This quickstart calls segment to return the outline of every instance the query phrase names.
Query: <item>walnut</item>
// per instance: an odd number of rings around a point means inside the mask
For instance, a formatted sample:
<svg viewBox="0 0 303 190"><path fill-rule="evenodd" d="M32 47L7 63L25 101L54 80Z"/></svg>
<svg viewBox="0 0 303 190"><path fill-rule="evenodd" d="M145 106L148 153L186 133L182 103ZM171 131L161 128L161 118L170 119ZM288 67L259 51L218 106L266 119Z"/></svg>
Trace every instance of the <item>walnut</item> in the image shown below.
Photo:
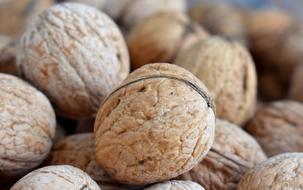
<svg viewBox="0 0 303 190"><path fill-rule="evenodd" d="M241 178L245 172L256 164L265 160L267 158L259 145L252 137L239 127L233 124L223 120L217 119L216 124L216 131L214 144L209 152L203 160L196 166L193 169L179 177L180 179L191 180L200 184L210 190L235 190Z"/></svg>
<svg viewBox="0 0 303 190"><path fill-rule="evenodd" d="M13 39L8 36L0 35L0 72L2 73L6 73L16 75L18 75L18 70L16 62L16 55L17 49L16 45L16 40Z"/></svg>
<svg viewBox="0 0 303 190"><path fill-rule="evenodd" d="M303 153L285 153L287 154L282 154L271 158L264 162L258 165L254 168L245 174L238 186L238 190L265 190L269 189L280 190L293 190L302 189L303 185L302 172L303 174Z"/></svg>
<svg viewBox="0 0 303 190"><path fill-rule="evenodd" d="M212 34L223 36L229 39L235 40L245 45L247 44L245 16L239 8L233 7L229 5L225 4L209 2L205 2L194 6L190 11L190 15L191 19L196 22L201 24L208 31Z"/></svg>
<svg viewBox="0 0 303 190"><path fill-rule="evenodd" d="M177 180L173 180L171 181L164 182L157 184L156 184L144 189L145 190L204 190L204 188L198 184L194 182L190 181L183 181Z"/></svg>
<svg viewBox="0 0 303 190"><path fill-rule="evenodd" d="M51 154L49 161L50 165L60 165L64 164L71 165L75 167L79 168L84 171L93 179L98 183L103 190L117 190L128 189L125 185L120 184L112 179L104 171L97 163L95 157L95 143L93 133L84 133L82 134L78 134L69 136L57 143L54 147Z"/></svg>
<svg viewBox="0 0 303 190"><path fill-rule="evenodd" d="M298 101L303 102L303 77L302 79L303 71L303 64L301 64L297 66L292 77L290 85L289 94L290 98Z"/></svg>
<svg viewBox="0 0 303 190"><path fill-rule="evenodd" d="M195 42L200 39L207 38L208 34L196 24L192 23L189 19L184 13L180 12L163 12L154 15L147 18L141 23L136 26L131 32L128 38L128 45L130 52L132 64L132 68L137 68L141 66L149 63L158 62L172 62L178 54Z"/></svg>
<svg viewBox="0 0 303 190"><path fill-rule="evenodd" d="M199 79L205 83L215 101L216 107L216 112L218 117L230 121L239 125L242 125L250 119L254 112L256 101L256 73L254 64L248 52L236 42L230 42L218 37L212 37L198 42L177 56L175 64L181 66L195 74Z"/></svg>
<svg viewBox="0 0 303 190"><path fill-rule="evenodd" d="M120 83L127 75L129 71L129 62L127 49L121 33L115 24L106 15L91 7L84 5L73 3L57 4L51 7L34 20L23 35L21 42L21 49L18 55L18 63L25 77L35 85L44 91L53 102L56 107L59 114L71 118L87 118L95 115L101 103L114 87Z"/></svg>
<svg viewBox="0 0 303 190"><path fill-rule="evenodd" d="M82 190L86 189L93 190L101 190L97 184L85 173L81 170L72 166L66 165L62 165L58 166L49 166L35 170L25 176L18 181L10 190L29 190L27 189L36 190L48 190L77 189Z"/></svg>
<svg viewBox="0 0 303 190"><path fill-rule="evenodd" d="M0 154L0 176L5 178L14 176L21 175L39 165L49 153L55 133L56 121L54 112L48 99L41 93L37 90L21 80L13 76L5 74L0 74Z"/></svg>
<svg viewBox="0 0 303 190"><path fill-rule="evenodd" d="M210 97L205 86L195 77L189 72L177 66L170 64L159 63L144 66L131 73L125 81L114 91L108 97L98 112L95 124L96 150L96 157L98 162L105 171L115 179L121 182L139 185L152 183L169 179L188 171L204 157L212 145L214 137L215 121L214 108Z"/></svg>
<svg viewBox="0 0 303 190"><path fill-rule="evenodd" d="M40 1L32 0L1 0L0 3L0 33L3 34L16 37L20 35L23 31L26 26L33 18L44 10L48 7L53 4L53 0L38 0Z"/></svg>
<svg viewBox="0 0 303 190"><path fill-rule="evenodd" d="M246 126L246 130L255 137L262 147L267 155L271 156L282 153L288 152L292 152L303 151L303 143L302 139L303 131L303 106L301 103L290 101L277 101L260 107L257 111L256 114L250 123Z"/></svg>

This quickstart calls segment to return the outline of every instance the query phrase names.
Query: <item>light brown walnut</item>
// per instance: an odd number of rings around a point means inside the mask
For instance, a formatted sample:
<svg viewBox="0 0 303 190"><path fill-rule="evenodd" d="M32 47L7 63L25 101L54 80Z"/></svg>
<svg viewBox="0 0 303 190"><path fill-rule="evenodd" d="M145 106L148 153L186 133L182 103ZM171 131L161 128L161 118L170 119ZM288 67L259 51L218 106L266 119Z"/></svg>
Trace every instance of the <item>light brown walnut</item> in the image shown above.
<svg viewBox="0 0 303 190"><path fill-rule="evenodd" d="M56 120L54 112L48 99L41 93L37 90L21 80L13 76L5 74L0 74L0 177L9 177L22 175L40 164L46 157L50 151L55 134Z"/></svg>
<svg viewBox="0 0 303 190"><path fill-rule="evenodd" d="M179 12L162 12L149 17L135 27L130 33L127 42L131 56L132 68L137 68L143 65L151 63L160 62L167 62L171 63L179 53L183 51L192 44L201 39L204 39L208 37L208 33L201 28L201 27L194 23L192 23L185 13Z"/></svg>
<svg viewBox="0 0 303 190"><path fill-rule="evenodd" d="M8 36L2 35L0 35L0 73L6 73L14 75L18 75L18 70L16 62L17 45L16 40Z"/></svg>
<svg viewBox="0 0 303 190"><path fill-rule="evenodd" d="M53 4L54 0L1 0L0 3L0 33L6 35L13 37L17 37L18 36L22 33L26 26L34 17Z"/></svg>
<svg viewBox="0 0 303 190"><path fill-rule="evenodd" d="M46 93L56 107L58 114L71 118L84 118L93 117L96 113L101 103L108 94L128 75L129 69L129 60L127 48L121 33L118 28L110 18L96 9L85 5L73 3L66 3L53 6L46 10L29 25L22 38L20 51L18 54L18 63L22 72L29 81Z"/></svg>
<svg viewBox="0 0 303 190"><path fill-rule="evenodd" d="M262 105L257 111L256 114L246 127L246 129L251 135L255 137L262 147L267 155L271 156L287 152L299 152L303 151L303 143L302 139L303 131L303 104L298 102L290 101L278 101Z"/></svg>
<svg viewBox="0 0 303 190"><path fill-rule="evenodd" d="M206 85L215 101L216 107L217 117L230 121L235 124L242 125L248 121L254 114L256 101L256 73L253 61L248 51L236 42L230 42L219 37L211 37L207 39L199 41L177 56L175 64L185 68L190 71L200 79Z"/></svg>
<svg viewBox="0 0 303 190"><path fill-rule="evenodd" d="M179 178L185 180L191 180L200 184L209 190L235 190L240 180L246 171L260 162L266 160L266 156L258 143L252 137L239 127L233 124L223 120L217 119L216 126L215 141L210 151L202 161L190 171L180 176Z"/></svg>
<svg viewBox="0 0 303 190"><path fill-rule="evenodd" d="M95 181L92 180L86 173L79 169L72 166L66 165L60 165L58 166L49 166L41 168L31 172L22 178L16 183L14 185L10 190L101 190Z"/></svg>
<svg viewBox="0 0 303 190"><path fill-rule="evenodd" d="M149 184L169 179L177 176L189 170L197 164L206 154L209 150L213 142L215 127L215 121L214 108L210 97L205 86L193 75L180 67L170 64L158 63L144 66L136 70L128 76L126 80L108 97L99 111L95 122L96 156L98 162L103 169L115 179L121 182L140 185L141 184Z"/></svg>
<svg viewBox="0 0 303 190"><path fill-rule="evenodd" d="M303 188L303 180L302 176L303 172L303 153L287 153L285 154L281 154L271 158L258 165L244 175L239 184L237 190L299 190Z"/></svg>
<svg viewBox="0 0 303 190"><path fill-rule="evenodd" d="M157 184L156 184L144 189L145 190L204 190L204 188L198 184L194 182L190 181L173 180L171 181L164 182Z"/></svg>

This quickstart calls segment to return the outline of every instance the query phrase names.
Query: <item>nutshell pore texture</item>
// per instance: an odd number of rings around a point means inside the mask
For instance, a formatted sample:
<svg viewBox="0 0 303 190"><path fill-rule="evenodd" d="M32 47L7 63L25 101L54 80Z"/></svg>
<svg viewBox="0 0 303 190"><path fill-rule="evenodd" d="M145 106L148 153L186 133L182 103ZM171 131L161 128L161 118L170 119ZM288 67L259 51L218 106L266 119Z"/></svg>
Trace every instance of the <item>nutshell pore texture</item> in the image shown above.
<svg viewBox="0 0 303 190"><path fill-rule="evenodd" d="M242 46L235 42L229 42L218 37L212 37L205 40L201 40L177 56L175 64L181 66L190 71L205 83L215 101L216 107L216 112L218 117L232 122L239 125L243 124L253 115L256 102L256 73L254 65L250 55Z"/></svg>
<svg viewBox="0 0 303 190"><path fill-rule="evenodd" d="M266 156L263 151L255 140L241 128L233 124L223 120L217 119L216 122L216 131L214 144L209 152L203 160L190 171L180 176L180 179L195 181L209 190L235 190L240 180L246 171L258 163L266 160Z"/></svg>
<svg viewBox="0 0 303 190"><path fill-rule="evenodd" d="M129 71L129 61L127 49L123 38L119 30L110 18L98 10L88 6L74 3L67 3L53 6L48 9L38 17L31 23L22 37L20 51L18 55L18 63L25 77L35 85L45 92L57 108L59 114L71 118L83 118L92 117L97 111L101 103L104 99L127 75Z"/></svg>
<svg viewBox="0 0 303 190"><path fill-rule="evenodd" d="M101 190L97 183L92 180L88 175L81 170L72 166L66 165L61 165L59 166L50 166L38 169L28 174L19 180L11 189L12 190L61 190L65 189L76 190Z"/></svg>
<svg viewBox="0 0 303 190"><path fill-rule="evenodd" d="M51 148L53 139L55 135L56 121L54 112L48 99L41 93L37 90L21 80L13 76L4 74L0 74L0 177L9 177L19 175L21 175L40 164L48 154Z"/></svg>
<svg viewBox="0 0 303 190"><path fill-rule="evenodd" d="M132 184L148 184L169 179L175 177L189 170L203 158L210 148L214 140L215 121L214 110L206 88L200 81L189 72L177 66L163 63L145 65L131 73L118 89L109 96L99 111L95 124L96 150L96 154L97 160L103 169L114 178L119 181Z"/></svg>
<svg viewBox="0 0 303 190"><path fill-rule="evenodd" d="M144 189L145 190L203 190L205 189L198 184L194 182L190 181L173 180L171 181L164 182L157 184L156 184Z"/></svg>
<svg viewBox="0 0 303 190"><path fill-rule="evenodd" d="M297 190L302 189L303 185L302 172L303 174L303 153L286 153L273 157L266 161L258 165L254 168L245 174L238 186L237 190L281 190Z"/></svg>

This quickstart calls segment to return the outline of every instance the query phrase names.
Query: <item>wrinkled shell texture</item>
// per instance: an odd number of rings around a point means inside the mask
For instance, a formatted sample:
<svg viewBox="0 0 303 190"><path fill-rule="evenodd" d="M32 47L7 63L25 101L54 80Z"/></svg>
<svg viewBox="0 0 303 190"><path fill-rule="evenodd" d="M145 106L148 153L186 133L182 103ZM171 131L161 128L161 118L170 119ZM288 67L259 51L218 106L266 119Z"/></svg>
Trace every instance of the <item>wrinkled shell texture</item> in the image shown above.
<svg viewBox="0 0 303 190"><path fill-rule="evenodd" d="M41 93L26 83L13 76L4 74L0 74L0 176L8 177L22 174L35 167L41 163L48 154L52 145L52 139L54 138L55 134L56 121L54 112L47 98Z"/></svg>
<svg viewBox="0 0 303 190"><path fill-rule="evenodd" d="M190 181L172 180L173 181L169 181L153 185L149 187L144 189L145 190L204 190L204 188L198 184L194 182Z"/></svg>
<svg viewBox="0 0 303 190"><path fill-rule="evenodd" d="M214 111L205 98L188 84L181 81L167 78L162 76L170 76L193 82L209 98L206 87L195 77L189 72L177 66L169 64L159 63L146 65L135 71L123 82L124 85L111 94L99 111L95 124L96 150L97 160L103 169L113 177L119 181L134 184L148 184L169 179L177 176L189 170L203 158L210 148L214 140L215 120ZM161 78L150 78L138 80L150 76Z"/></svg>
<svg viewBox="0 0 303 190"><path fill-rule="evenodd" d="M199 26L191 22L185 13L179 12L162 12L149 17L135 27L131 32L128 38L128 45L130 52L132 64L132 68L137 68L141 66L149 63L162 62L172 62L180 51L186 48L183 46L189 46L200 39L203 39L207 37L206 32L202 30Z"/></svg>
<svg viewBox="0 0 303 190"><path fill-rule="evenodd" d="M0 33L16 37L20 35L23 31L28 22L48 7L53 3L53 0L21 0L23 1L17 0L1 0L0 3Z"/></svg>
<svg viewBox="0 0 303 190"><path fill-rule="evenodd" d="M5 73L17 75L18 71L17 72L16 58L16 54L17 50L16 46L16 42L13 38L7 37L9 36L0 35L0 71L1 73Z"/></svg>
<svg viewBox="0 0 303 190"><path fill-rule="evenodd" d="M303 169L303 153L286 153L273 157L257 166L247 173L244 176L238 186L238 190L294 190L298 190L303 188L303 181L302 177Z"/></svg>
<svg viewBox="0 0 303 190"><path fill-rule="evenodd" d="M199 23L207 29L211 33L217 35L223 36L231 39L236 40L244 45L246 44L246 26L244 20L244 15L242 15L241 11L236 8L230 6L225 4L213 3L201 3L201 4L193 7L190 12L190 16L195 22Z"/></svg>
<svg viewBox="0 0 303 190"><path fill-rule="evenodd" d="M303 64L301 64L296 67L296 68L293 75L290 86L289 95L291 99L296 100L302 102L303 102L303 69Z"/></svg>
<svg viewBox="0 0 303 190"><path fill-rule="evenodd" d="M58 166L50 166L38 169L28 174L19 180L10 190L60 190L66 189L74 190L72 189L87 190L101 190L97 184L85 173L81 170L72 166L64 165Z"/></svg>
<svg viewBox="0 0 303 190"><path fill-rule="evenodd" d="M129 71L129 61L127 49L123 38L117 26L112 22L110 18L98 10L88 6L74 3L66 3L53 6L46 11L34 20L23 35L21 42L21 49L18 55L18 62L25 77L38 87L43 90L54 103L60 115L73 118L78 117L84 118L91 117L96 113L102 101L111 91L116 86L126 77Z"/></svg>
<svg viewBox="0 0 303 190"><path fill-rule="evenodd" d="M251 135L255 137L262 147L268 156L272 156L278 154L288 152L299 152L303 151L303 144L302 140L303 130L303 106L301 103L289 101L281 101L275 102L262 106L257 110L256 114L250 123L247 125L246 129Z"/></svg>
<svg viewBox="0 0 303 190"><path fill-rule="evenodd" d="M205 40L200 41L189 48L177 56L175 64L181 66L190 71L205 83L215 101L216 107L216 113L218 117L232 122L239 125L244 124L253 115L256 102L256 73L254 64L248 52L236 42L229 42L217 37L212 37Z"/></svg>
<svg viewBox="0 0 303 190"><path fill-rule="evenodd" d="M248 134L239 127L226 121L217 119L216 124L216 130L215 141L210 151L202 161L190 171L180 176L181 179L191 180L200 184L210 190L235 190L240 180L246 171L258 163L266 160L266 156L258 143Z"/></svg>
<svg viewBox="0 0 303 190"><path fill-rule="evenodd" d="M186 0L120 0L118 1L108 0L104 6L103 10L117 21L122 24L123 27L130 29L143 20L147 17L159 12L175 11L184 12L186 11Z"/></svg>
<svg viewBox="0 0 303 190"><path fill-rule="evenodd" d="M67 137L54 146L51 155L50 160L50 164L55 165L60 165L65 164L74 166L81 169L87 173L93 179L98 183L103 190L119 189L123 189L122 185L120 185L109 177L100 167L96 161L95 156L95 144L94 137L92 133L87 133L83 134L72 135Z"/></svg>

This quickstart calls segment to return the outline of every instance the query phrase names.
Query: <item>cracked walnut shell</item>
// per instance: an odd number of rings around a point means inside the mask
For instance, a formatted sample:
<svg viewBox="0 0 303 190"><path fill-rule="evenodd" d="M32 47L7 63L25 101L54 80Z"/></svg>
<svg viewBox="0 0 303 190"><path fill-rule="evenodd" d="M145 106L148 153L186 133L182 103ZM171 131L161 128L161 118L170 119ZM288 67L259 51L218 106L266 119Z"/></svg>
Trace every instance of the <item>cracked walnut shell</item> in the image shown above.
<svg viewBox="0 0 303 190"><path fill-rule="evenodd" d="M109 17L96 9L88 6L74 3L57 4L49 8L33 21L24 34L21 40L21 49L18 55L18 63L22 72L28 80L45 92L54 104L59 114L71 118L84 118L93 117L96 113L101 103L108 94L128 75L129 69L129 58L125 42L119 30Z"/></svg>
<svg viewBox="0 0 303 190"><path fill-rule="evenodd" d="M303 153L286 153L273 157L258 165L244 175L239 184L237 190L297 190L302 189L303 185L303 180L302 176L303 170Z"/></svg>
<svg viewBox="0 0 303 190"><path fill-rule="evenodd" d="M266 156L260 146L255 139L238 126L223 120L217 119L216 124L215 140L212 147L204 159L190 171L180 176L179 179L195 181L209 190L235 190L240 180L246 171L258 163L266 160Z"/></svg>
<svg viewBox="0 0 303 190"><path fill-rule="evenodd" d="M41 168L31 172L19 180L11 189L12 190L70 190L77 190L75 189L82 190L86 189L89 190L101 190L99 187L86 173L79 169L72 166L66 165L61 165L59 166L49 166Z"/></svg>
<svg viewBox="0 0 303 190"><path fill-rule="evenodd" d="M162 63L149 64L138 69L131 73L128 77L106 100L98 113L95 124L96 150L96 157L98 162L105 171L115 179L121 182L139 185L148 184L173 178L189 170L201 160L209 150L213 142L215 127L215 118L213 104L205 86L195 77L189 72L175 65Z"/></svg>
<svg viewBox="0 0 303 190"><path fill-rule="evenodd" d="M185 13L179 12L164 12L153 15L147 18L141 23L136 26L131 32L128 38L127 42L131 56L132 68L137 68L141 66L149 63L162 62L172 62L178 54L191 45L200 39L204 39L208 36L207 32L194 23L192 23Z"/></svg>
<svg viewBox="0 0 303 190"><path fill-rule="evenodd" d="M303 104L298 102L290 101L278 101L272 103L263 105L257 110L256 114L246 127L246 130L258 141L265 152L269 156L271 156L287 152L299 152L303 151L303 143L302 139L303 133Z"/></svg>
<svg viewBox="0 0 303 190"><path fill-rule="evenodd" d="M230 42L218 37L211 37L205 40L202 40L193 45L177 56L174 64L181 66L190 71L200 79L206 85L215 101L216 109L216 113L218 117L239 125L242 125L248 121L254 113L256 101L256 73L254 64L248 52L239 44L235 42Z"/></svg>
<svg viewBox="0 0 303 190"><path fill-rule="evenodd" d="M204 190L204 188L198 184L194 182L190 181L173 180L171 181L164 182L157 184L156 184L144 189L145 190Z"/></svg>
<svg viewBox="0 0 303 190"><path fill-rule="evenodd" d="M37 166L44 160L50 151L55 134L56 122L54 111L48 99L41 93L37 90L21 80L13 76L5 74L0 74L0 176L5 178L7 177L18 176L23 174Z"/></svg>

